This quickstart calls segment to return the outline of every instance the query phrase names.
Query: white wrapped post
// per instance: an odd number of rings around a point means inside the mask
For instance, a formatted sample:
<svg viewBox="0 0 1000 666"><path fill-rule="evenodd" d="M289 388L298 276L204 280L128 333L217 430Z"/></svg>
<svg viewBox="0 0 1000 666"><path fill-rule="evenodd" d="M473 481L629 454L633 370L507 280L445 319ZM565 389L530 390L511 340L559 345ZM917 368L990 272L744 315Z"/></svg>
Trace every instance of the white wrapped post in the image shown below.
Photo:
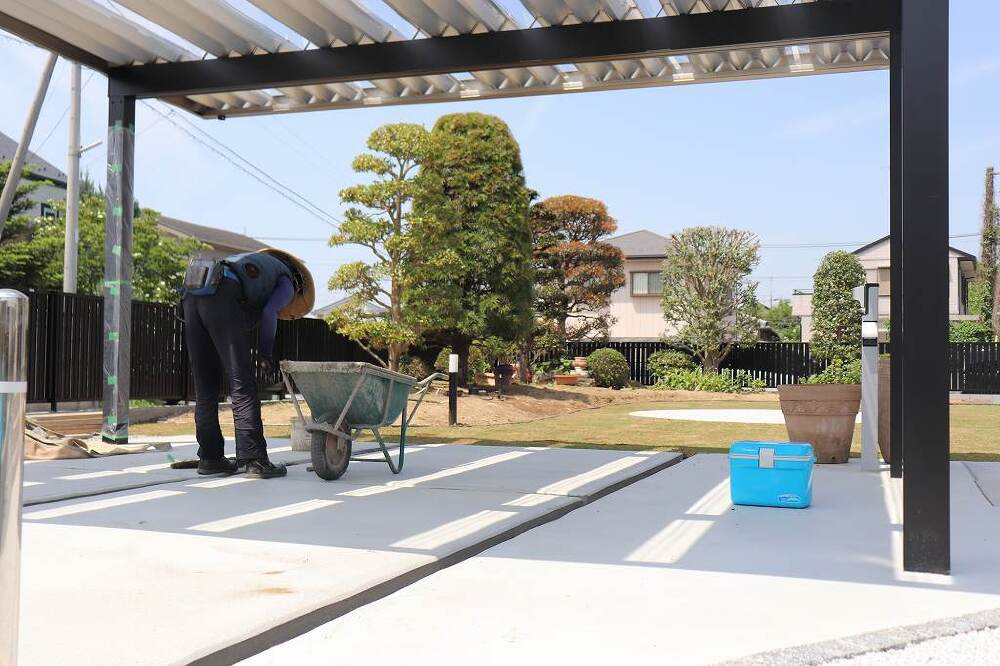
<svg viewBox="0 0 1000 666"><path fill-rule="evenodd" d="M13 290L1 289L0 294L0 438L0 539L0 664L14 666L17 656L19 605L22 486L24 447L24 418L27 384L26 347L29 301L25 295Z"/></svg>
<svg viewBox="0 0 1000 666"><path fill-rule="evenodd" d="M864 314L862 325L862 451L861 462L863 471L880 471L878 452L878 358L878 304L879 292L877 284L869 284L865 286Z"/></svg>

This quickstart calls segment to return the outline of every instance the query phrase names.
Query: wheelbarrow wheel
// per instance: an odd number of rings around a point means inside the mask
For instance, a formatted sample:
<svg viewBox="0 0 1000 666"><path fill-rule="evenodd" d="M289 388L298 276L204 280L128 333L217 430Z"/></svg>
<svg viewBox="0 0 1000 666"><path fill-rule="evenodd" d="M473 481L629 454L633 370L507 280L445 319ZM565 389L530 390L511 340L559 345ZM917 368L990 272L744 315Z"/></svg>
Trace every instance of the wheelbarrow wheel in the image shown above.
<svg viewBox="0 0 1000 666"><path fill-rule="evenodd" d="M341 427L342 435L318 430L311 433L311 459L313 471L321 478L325 480L335 480L340 478L346 471L350 461L352 450L349 426L343 423Z"/></svg>

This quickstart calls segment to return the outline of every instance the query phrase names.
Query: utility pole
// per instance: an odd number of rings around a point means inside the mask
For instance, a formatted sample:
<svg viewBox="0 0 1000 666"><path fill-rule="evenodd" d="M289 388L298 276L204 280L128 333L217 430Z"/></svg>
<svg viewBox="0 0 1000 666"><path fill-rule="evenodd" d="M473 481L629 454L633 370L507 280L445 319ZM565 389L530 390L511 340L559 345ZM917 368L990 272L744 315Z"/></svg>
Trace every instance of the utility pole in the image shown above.
<svg viewBox="0 0 1000 666"><path fill-rule="evenodd" d="M49 57L41 76L32 105L25 122L17 149L14 156L0 199L0 239L2 236L6 221L18 186L28 149L56 62L57 56L53 52Z"/></svg>
<svg viewBox="0 0 1000 666"><path fill-rule="evenodd" d="M81 65L75 63L71 65L67 180L66 219L64 253L63 292L73 294L77 293L78 235L79 187L79 167L81 150L80 137Z"/></svg>

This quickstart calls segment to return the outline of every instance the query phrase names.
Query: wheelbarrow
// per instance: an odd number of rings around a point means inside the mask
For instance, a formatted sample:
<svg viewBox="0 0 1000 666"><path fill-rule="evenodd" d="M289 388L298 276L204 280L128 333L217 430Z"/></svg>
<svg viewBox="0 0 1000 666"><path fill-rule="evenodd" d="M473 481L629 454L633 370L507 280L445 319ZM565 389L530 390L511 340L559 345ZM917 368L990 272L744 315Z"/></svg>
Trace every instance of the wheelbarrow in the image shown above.
<svg viewBox="0 0 1000 666"><path fill-rule="evenodd" d="M324 362L282 361L280 367L285 386L292 398L295 409L306 431L310 433L312 470L323 480L336 480L345 473L350 462L383 462L366 454L380 451L393 474L399 474L404 464L407 427L435 378L447 379L446 375L435 373L418 382L414 377L362 362ZM400 434L395 461L378 429L391 425L401 416ZM353 444L363 431L371 431L379 448L352 455ZM292 382L310 408L312 419L305 419ZM408 410L409 399L416 397L416 404Z"/></svg>

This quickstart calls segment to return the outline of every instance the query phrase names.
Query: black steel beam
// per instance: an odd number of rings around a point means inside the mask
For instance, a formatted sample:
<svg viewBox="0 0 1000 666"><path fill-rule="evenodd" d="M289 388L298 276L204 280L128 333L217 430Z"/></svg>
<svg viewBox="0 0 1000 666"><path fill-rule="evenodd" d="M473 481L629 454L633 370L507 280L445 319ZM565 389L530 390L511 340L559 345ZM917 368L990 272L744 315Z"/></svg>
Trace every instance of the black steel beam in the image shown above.
<svg viewBox="0 0 1000 666"><path fill-rule="evenodd" d="M902 196L901 283L892 296L903 300L899 323L892 321L894 346L902 351L901 420L904 451L904 568L909 571L948 573L950 569L950 514L948 321L949 139L948 41L949 5L947 0L903 0L901 23L901 154Z"/></svg>
<svg viewBox="0 0 1000 666"><path fill-rule="evenodd" d="M111 94L159 97L274 88L473 71L595 61L757 45L804 43L837 37L888 34L892 24L891 0L829 0L806 4L621 21L603 22L486 33L196 61L114 67L109 73Z"/></svg>
<svg viewBox="0 0 1000 666"><path fill-rule="evenodd" d="M890 125L890 168L889 172L890 228L890 386L880 388L889 390L890 404L890 477L902 479L903 461L903 447L902 424L903 418L902 401L903 371L904 367L902 347L897 341L898 337L895 333L901 325L903 301L901 294L894 296L898 285L902 285L903 258L901 249L903 240L902 209L902 134L901 115L902 87L900 50L901 36L898 26L890 33L890 75L889 79ZM894 11L899 12L901 0L894 0Z"/></svg>
<svg viewBox="0 0 1000 666"><path fill-rule="evenodd" d="M0 11L0 28L23 39L69 60L74 61L91 68L106 73L109 67L106 61L55 36Z"/></svg>

